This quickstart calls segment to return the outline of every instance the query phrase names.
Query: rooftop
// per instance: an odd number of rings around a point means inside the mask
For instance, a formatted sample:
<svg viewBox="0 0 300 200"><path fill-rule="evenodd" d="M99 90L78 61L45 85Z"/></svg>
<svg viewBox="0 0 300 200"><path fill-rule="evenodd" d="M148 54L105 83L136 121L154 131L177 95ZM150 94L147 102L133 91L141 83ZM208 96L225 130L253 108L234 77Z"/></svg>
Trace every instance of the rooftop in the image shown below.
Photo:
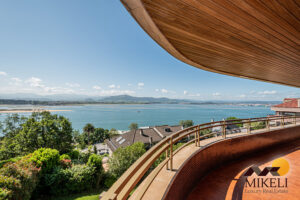
<svg viewBox="0 0 300 200"><path fill-rule="evenodd" d="M156 126L150 127L140 128L136 130L132 130L121 135L113 137L109 140L104 141L106 142L106 143L112 151L115 151L117 148L124 147L134 144L136 142L142 142L146 144L154 144L160 141L164 138L178 131L183 129L183 127L179 125L173 126L165 125L161 125L163 126Z"/></svg>
<svg viewBox="0 0 300 200"><path fill-rule="evenodd" d="M299 104L300 98L285 98L283 103L276 105L272 106L274 107L283 108L299 108Z"/></svg>

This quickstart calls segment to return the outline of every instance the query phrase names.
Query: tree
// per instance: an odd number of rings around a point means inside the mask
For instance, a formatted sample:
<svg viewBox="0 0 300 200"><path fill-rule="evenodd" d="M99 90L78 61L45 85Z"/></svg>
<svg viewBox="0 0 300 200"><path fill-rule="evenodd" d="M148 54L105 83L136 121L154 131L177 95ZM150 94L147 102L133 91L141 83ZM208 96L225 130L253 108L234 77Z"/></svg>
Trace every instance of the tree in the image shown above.
<svg viewBox="0 0 300 200"><path fill-rule="evenodd" d="M89 123L85 125L83 129L83 131L87 133L88 135L88 145L90 145L90 133L94 132L95 131L95 127L91 124Z"/></svg>
<svg viewBox="0 0 300 200"><path fill-rule="evenodd" d="M99 143L105 142L104 141L104 140L109 138L109 130L101 128L96 128L91 137L92 144Z"/></svg>
<svg viewBox="0 0 300 200"><path fill-rule="evenodd" d="M182 126L184 127L182 128L187 128L193 126L194 124L195 123L191 120L182 120L178 123Z"/></svg>
<svg viewBox="0 0 300 200"><path fill-rule="evenodd" d="M109 132L109 136L111 139L111 137L120 135L118 131L116 129L112 128Z"/></svg>
<svg viewBox="0 0 300 200"><path fill-rule="evenodd" d="M233 120L238 119L236 121L231 121L231 123L236 123L241 121L242 120L238 120L240 119L236 117L227 117L226 120ZM239 127L243 127L243 126L242 122L241 124L234 124Z"/></svg>
<svg viewBox="0 0 300 200"><path fill-rule="evenodd" d="M129 125L129 129L132 130L137 130L138 128L138 124L136 123L132 123Z"/></svg>
<svg viewBox="0 0 300 200"><path fill-rule="evenodd" d="M2 141L0 152L0 159L7 159L13 157L30 153L42 147L49 148L57 149L61 153L66 153L72 150L72 133L73 129L69 120L62 116L53 115L49 112L42 112L40 113L34 113L26 119L20 119L15 118L15 123L11 123L13 119L6 119L5 126L5 135Z"/></svg>
<svg viewBox="0 0 300 200"><path fill-rule="evenodd" d="M113 154L109 161L109 170L112 175L116 178L120 177L137 159L143 155L146 151L144 144L141 142L137 142L132 145L126 147L120 148L117 149Z"/></svg>

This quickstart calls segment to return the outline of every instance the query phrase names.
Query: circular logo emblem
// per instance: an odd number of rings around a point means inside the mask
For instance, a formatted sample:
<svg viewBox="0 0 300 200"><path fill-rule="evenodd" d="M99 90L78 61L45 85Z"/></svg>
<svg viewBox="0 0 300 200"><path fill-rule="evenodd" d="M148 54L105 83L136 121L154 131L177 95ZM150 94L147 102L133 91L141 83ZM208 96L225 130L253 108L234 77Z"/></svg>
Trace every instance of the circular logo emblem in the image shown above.
<svg viewBox="0 0 300 200"><path fill-rule="evenodd" d="M289 165L288 161L283 158L279 158L275 160L272 163L272 167L280 167L278 171L277 171L280 176L282 176L288 173L289 169Z"/></svg>

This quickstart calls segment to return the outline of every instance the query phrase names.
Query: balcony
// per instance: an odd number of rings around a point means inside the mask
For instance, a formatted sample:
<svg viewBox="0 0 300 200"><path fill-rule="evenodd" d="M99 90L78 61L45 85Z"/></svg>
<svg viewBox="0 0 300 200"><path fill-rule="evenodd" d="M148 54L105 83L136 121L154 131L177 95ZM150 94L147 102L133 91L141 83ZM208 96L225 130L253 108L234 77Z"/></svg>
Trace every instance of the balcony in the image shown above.
<svg viewBox="0 0 300 200"><path fill-rule="evenodd" d="M270 155L275 155L281 155L285 152L289 152L298 145L300 136L300 117L292 116L272 116L264 118L240 119L207 123L194 126L175 133L166 138L154 146L132 165L109 190L101 195L103 199L170 199L174 200L188 198L193 199L193 195L200 196L206 194L211 190L196 190L197 187L202 187L205 176L214 184L219 183L222 188L222 181L213 182L213 177L217 176L218 170L212 171L222 165L228 170L231 166L225 167L232 161L238 161L235 168L236 172L240 172L246 165L242 163L250 163L256 159L266 160L270 159L269 153L265 153L266 156L261 158L257 155L247 158L254 153L261 152L264 150L269 150ZM153 169L153 164L164 155L165 159ZM179 142L184 142L184 145L174 151L173 146ZM286 143L290 144L286 146L281 146L283 150L278 149L275 151L277 145L287 144ZM231 176L227 177L222 177L223 181L227 183ZM226 189L222 192L222 197L226 196L228 192ZM296 157L296 153L290 156L292 158ZM245 161L239 159L247 157Z"/></svg>

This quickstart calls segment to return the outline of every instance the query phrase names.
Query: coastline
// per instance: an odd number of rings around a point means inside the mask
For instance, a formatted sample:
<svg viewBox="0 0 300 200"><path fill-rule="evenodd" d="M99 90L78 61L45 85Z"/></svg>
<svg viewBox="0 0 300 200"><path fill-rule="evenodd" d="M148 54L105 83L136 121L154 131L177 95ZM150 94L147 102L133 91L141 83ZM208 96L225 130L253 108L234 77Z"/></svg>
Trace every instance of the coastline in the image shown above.
<svg viewBox="0 0 300 200"><path fill-rule="evenodd" d="M37 112L41 112L45 111L52 112L68 112L73 110L42 110L26 109L6 109L8 110L4 109L0 109L0 113L24 113Z"/></svg>

